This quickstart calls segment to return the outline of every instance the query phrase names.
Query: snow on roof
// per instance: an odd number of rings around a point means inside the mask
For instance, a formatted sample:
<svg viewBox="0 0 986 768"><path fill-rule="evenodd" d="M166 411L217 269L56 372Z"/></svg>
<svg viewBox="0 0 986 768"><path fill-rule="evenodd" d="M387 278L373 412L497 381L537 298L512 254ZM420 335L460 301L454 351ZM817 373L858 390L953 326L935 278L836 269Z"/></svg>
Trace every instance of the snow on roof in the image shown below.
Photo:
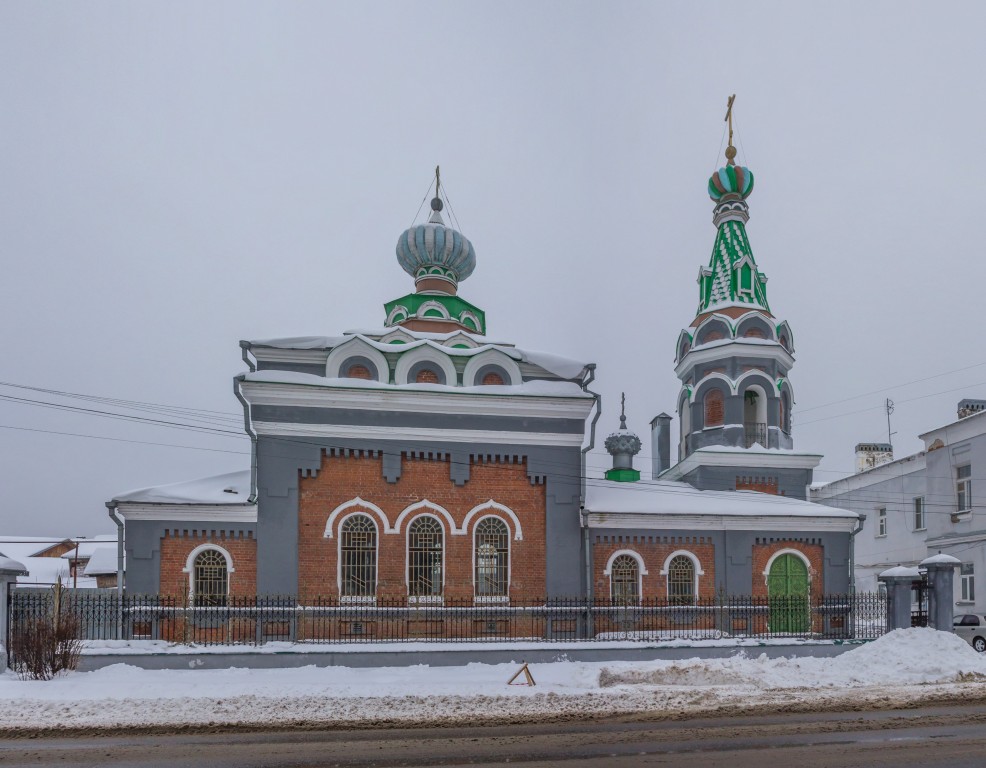
<svg viewBox="0 0 986 768"><path fill-rule="evenodd" d="M101 546L94 549L84 570L84 574L89 577L94 577L100 575L118 574L118 554L116 546Z"/></svg>
<svg viewBox="0 0 986 768"><path fill-rule="evenodd" d="M55 545L72 541L65 537L19 536L0 536L0 552L13 559L23 561Z"/></svg>
<svg viewBox="0 0 986 768"><path fill-rule="evenodd" d="M245 470L195 480L133 490L113 497L113 501L118 502L174 504L247 504L251 489L251 470ZM230 488L233 492L226 491Z"/></svg>
<svg viewBox="0 0 986 768"><path fill-rule="evenodd" d="M81 575L74 579L70 574L69 564L59 558L43 557L30 557L22 561L29 574L17 577L17 584L21 586L50 586L60 581L65 586L76 586L80 588L93 588L97 587L95 578Z"/></svg>
<svg viewBox="0 0 986 768"><path fill-rule="evenodd" d="M568 381L556 381L534 380L518 385L485 385L469 387L463 387L433 384L407 384L395 385L369 380L346 378L328 378L314 374L279 370L266 370L241 374L243 381L291 384L331 388L356 389L360 388L386 390L433 392L445 392L459 394L492 395L512 395L551 397L569 397L592 398L592 395L584 391L578 384Z"/></svg>
<svg viewBox="0 0 986 768"><path fill-rule="evenodd" d="M489 341L485 338L459 331L442 334L412 331L399 329L417 340L399 347L378 341L376 337L384 336L398 329L393 328L381 331L358 331L348 332L343 336L331 337L327 336L295 337L249 341L249 345L286 349L331 349L347 342L358 339L383 352L407 351L423 345L433 346L450 355L470 357L493 348L516 360L535 365L561 378L570 379L580 377L589 364L549 353L518 349L510 344ZM473 348L445 347L441 342L463 334L480 345Z"/></svg>
<svg viewBox="0 0 986 768"><path fill-rule="evenodd" d="M833 518L857 518L856 512L791 498L752 491L702 491L684 482L670 481L652 481L622 482L602 480L589 480L586 489L586 510L595 513L639 513L659 515L691 515L700 514L726 516L767 516Z"/></svg>
<svg viewBox="0 0 986 768"><path fill-rule="evenodd" d="M0 552L0 573L6 572L8 574L12 573L17 574L22 574L26 572L26 567L20 562L4 555Z"/></svg>
<svg viewBox="0 0 986 768"><path fill-rule="evenodd" d="M104 534L77 540L78 547L66 552L60 556L63 559L72 560L77 558L81 560L89 558L95 550L109 542L115 543L118 537L114 534Z"/></svg>

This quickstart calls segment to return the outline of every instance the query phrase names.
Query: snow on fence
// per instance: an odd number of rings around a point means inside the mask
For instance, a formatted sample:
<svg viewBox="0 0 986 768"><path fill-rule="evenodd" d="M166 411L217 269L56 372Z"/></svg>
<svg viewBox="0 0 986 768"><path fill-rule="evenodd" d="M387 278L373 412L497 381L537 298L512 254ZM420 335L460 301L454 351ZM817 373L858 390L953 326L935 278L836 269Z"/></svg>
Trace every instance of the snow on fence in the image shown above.
<svg viewBox="0 0 986 768"><path fill-rule="evenodd" d="M294 596L229 597L211 605L198 605L176 596L118 596L116 591L64 590L63 609L72 611L79 620L84 640L143 639L180 643L258 645L270 641L333 643L422 641L505 642L518 641L655 640L729 638L875 639L887 631L886 597L873 593L821 596L722 596L686 601L671 599L644 599L631 603L577 599L489 602L480 599L414 603L404 600L347 601L327 598L300 601ZM9 624L12 633L30 619L49 615L54 603L49 590L15 589L11 593Z"/></svg>

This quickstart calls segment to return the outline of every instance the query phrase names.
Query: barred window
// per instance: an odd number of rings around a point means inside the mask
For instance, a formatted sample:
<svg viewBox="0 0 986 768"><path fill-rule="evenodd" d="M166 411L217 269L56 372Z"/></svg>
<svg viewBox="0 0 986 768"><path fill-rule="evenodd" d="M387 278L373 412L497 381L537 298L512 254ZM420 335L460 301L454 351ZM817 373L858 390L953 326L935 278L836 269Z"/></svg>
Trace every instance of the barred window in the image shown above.
<svg viewBox="0 0 986 768"><path fill-rule="evenodd" d="M419 517L412 522L408 530L408 583L409 595L413 597L441 596L443 591L443 532L440 523L433 517Z"/></svg>
<svg viewBox="0 0 986 768"><path fill-rule="evenodd" d="M507 525L500 519L488 517L480 521L475 530L475 575L476 595L487 597L506 597L508 592L509 535Z"/></svg>
<svg viewBox="0 0 986 768"><path fill-rule="evenodd" d="M689 604L695 601L695 564L688 556L678 555L673 558L668 566L668 597L673 602L681 604Z"/></svg>
<svg viewBox="0 0 986 768"><path fill-rule="evenodd" d="M634 604L639 602L639 562L630 555L624 554L615 558L610 568L611 582L611 594L613 602L617 604Z"/></svg>
<svg viewBox="0 0 986 768"><path fill-rule="evenodd" d="M227 602L228 590L228 570L226 560L222 553L214 549L206 549L199 553L194 560L193 569L193 601L195 606L225 606Z"/></svg>
<svg viewBox="0 0 986 768"><path fill-rule="evenodd" d="M341 578L340 593L342 597L375 597L377 574L377 535L375 523L366 515L359 514L348 517L342 524L340 538L340 574Z"/></svg>

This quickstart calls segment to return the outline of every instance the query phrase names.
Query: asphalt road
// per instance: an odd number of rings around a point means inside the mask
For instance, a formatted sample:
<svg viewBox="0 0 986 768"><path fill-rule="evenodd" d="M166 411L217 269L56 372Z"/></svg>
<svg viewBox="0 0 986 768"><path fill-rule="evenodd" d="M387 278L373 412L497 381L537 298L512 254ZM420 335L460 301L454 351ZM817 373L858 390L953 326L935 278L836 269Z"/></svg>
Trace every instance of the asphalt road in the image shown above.
<svg viewBox="0 0 986 768"><path fill-rule="evenodd" d="M775 766L802 768L900 768L946 765L950 768L981 768L986 765L986 705L960 707L931 707L911 710L712 718L678 721L650 721L646 715L594 721L483 727L206 733L0 740L0 766L129 766L144 768L239 768L320 766L414 766L499 765L596 767L671 766L678 768L771 768Z"/></svg>

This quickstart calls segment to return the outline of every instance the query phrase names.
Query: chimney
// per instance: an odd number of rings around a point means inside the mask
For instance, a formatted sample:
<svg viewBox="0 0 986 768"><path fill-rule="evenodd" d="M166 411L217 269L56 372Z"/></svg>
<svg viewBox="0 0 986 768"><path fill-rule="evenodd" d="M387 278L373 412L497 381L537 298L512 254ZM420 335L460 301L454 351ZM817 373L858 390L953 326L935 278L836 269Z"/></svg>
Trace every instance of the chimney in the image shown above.
<svg viewBox="0 0 986 768"><path fill-rule="evenodd" d="M652 435L652 477L655 479L670 467L670 432L671 416L662 412L651 421Z"/></svg>
<svg viewBox="0 0 986 768"><path fill-rule="evenodd" d="M958 419L962 419L980 412L986 409L986 400L968 399L964 399L958 403Z"/></svg>
<svg viewBox="0 0 986 768"><path fill-rule="evenodd" d="M893 461L893 446L889 443L861 443L856 445L855 449L856 457L856 472L859 473L883 464Z"/></svg>

